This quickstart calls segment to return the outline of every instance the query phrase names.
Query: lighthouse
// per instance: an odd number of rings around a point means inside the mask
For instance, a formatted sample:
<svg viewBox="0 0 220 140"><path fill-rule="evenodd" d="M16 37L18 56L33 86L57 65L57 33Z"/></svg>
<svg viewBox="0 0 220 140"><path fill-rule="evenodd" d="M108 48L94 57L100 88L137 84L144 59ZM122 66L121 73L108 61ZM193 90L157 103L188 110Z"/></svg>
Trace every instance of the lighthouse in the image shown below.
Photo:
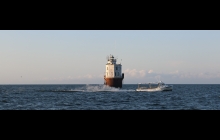
<svg viewBox="0 0 220 140"><path fill-rule="evenodd" d="M122 82L124 78L124 73L122 73L122 66L121 64L117 64L116 62L117 60L113 57L115 56L111 55L107 57L107 62L106 66L105 70L106 69L104 77L104 84L109 86L111 87L122 88Z"/></svg>

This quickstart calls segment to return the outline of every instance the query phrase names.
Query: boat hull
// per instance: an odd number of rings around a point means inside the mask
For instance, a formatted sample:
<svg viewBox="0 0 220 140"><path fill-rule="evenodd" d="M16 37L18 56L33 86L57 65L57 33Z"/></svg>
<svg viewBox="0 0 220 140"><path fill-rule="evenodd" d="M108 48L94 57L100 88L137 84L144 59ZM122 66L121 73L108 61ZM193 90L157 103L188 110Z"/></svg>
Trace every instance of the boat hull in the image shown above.
<svg viewBox="0 0 220 140"><path fill-rule="evenodd" d="M143 88L145 89L139 88L135 90L137 91L142 91L149 92L162 91L172 91L173 89L173 87L171 86L164 86L164 87L150 88Z"/></svg>
<svg viewBox="0 0 220 140"><path fill-rule="evenodd" d="M150 89L136 89L136 91L142 91L149 92L162 91L161 89L157 88L154 88Z"/></svg>

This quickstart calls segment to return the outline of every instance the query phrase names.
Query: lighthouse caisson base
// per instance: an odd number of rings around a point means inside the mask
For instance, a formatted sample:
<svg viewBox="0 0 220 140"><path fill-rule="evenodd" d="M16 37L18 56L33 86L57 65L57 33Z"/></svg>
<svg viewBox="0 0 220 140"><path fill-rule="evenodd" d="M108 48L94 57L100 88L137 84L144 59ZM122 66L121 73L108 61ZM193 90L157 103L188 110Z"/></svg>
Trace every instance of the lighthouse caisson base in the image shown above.
<svg viewBox="0 0 220 140"><path fill-rule="evenodd" d="M124 75L123 73L121 78L108 78L104 77L104 81L105 79L104 84L111 87L119 88L122 88L123 78L124 80Z"/></svg>

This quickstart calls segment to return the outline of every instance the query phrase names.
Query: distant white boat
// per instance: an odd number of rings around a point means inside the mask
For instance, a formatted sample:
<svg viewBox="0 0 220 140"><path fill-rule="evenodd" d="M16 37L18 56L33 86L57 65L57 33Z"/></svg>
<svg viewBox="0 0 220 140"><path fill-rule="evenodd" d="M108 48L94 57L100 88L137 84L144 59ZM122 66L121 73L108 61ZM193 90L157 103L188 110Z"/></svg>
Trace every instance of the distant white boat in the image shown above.
<svg viewBox="0 0 220 140"><path fill-rule="evenodd" d="M161 91L172 91L173 87L173 85L167 85L161 81L160 81L156 83L155 82L145 83L138 83L138 89L137 87L136 91L144 91L148 92Z"/></svg>

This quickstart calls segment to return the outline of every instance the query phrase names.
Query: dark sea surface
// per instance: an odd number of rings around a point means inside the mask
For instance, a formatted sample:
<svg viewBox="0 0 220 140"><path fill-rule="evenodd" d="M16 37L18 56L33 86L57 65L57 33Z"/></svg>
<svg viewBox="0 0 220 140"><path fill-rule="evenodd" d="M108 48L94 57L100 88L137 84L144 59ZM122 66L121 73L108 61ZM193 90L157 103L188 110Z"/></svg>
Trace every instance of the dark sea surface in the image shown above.
<svg viewBox="0 0 220 140"><path fill-rule="evenodd" d="M220 84L173 84L173 91L145 92L136 92L137 84L124 84L121 89L107 87L103 85L98 85L92 84L94 85L0 85L0 110L220 110Z"/></svg>

